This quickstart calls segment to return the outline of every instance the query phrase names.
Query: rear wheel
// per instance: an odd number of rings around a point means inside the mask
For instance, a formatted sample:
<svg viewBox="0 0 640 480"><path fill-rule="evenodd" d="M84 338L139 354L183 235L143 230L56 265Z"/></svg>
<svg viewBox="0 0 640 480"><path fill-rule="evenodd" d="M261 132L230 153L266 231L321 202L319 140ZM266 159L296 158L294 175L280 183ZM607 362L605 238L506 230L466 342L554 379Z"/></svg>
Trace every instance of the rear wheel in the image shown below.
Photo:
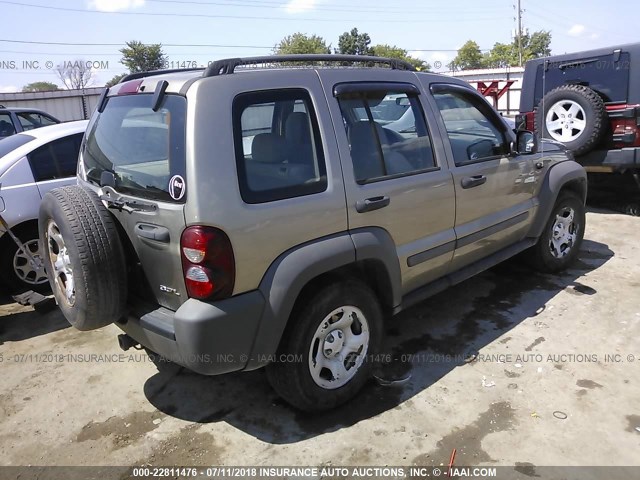
<svg viewBox="0 0 640 480"><path fill-rule="evenodd" d="M105 326L121 318L125 310L127 286L124 253L113 219L94 192L75 185L52 190L45 195L40 208L39 225L44 260L49 280L58 305L68 321L79 330L91 330Z"/></svg>
<svg viewBox="0 0 640 480"><path fill-rule="evenodd" d="M4 243L0 256L0 269L3 281L12 294L31 290L43 293L48 292L50 288L42 257L42 253L39 247L38 230L35 226L21 229L15 233L26 249L27 253L20 249L14 241L7 235L3 237Z"/></svg>
<svg viewBox="0 0 640 480"><path fill-rule="evenodd" d="M269 381L278 394L295 407L305 411L323 411L337 406L356 396L371 374L371 356L377 352L382 330L382 313L378 302L372 291L361 282L352 280L327 286L305 300L305 304L293 314L280 346L276 361L267 367Z"/></svg>
<svg viewBox="0 0 640 480"><path fill-rule="evenodd" d="M585 228L585 209L582 201L577 194L566 190L560 194L550 217L538 242L529 252L531 262L536 269L545 272L557 272L568 268L577 258L584 234Z"/></svg>

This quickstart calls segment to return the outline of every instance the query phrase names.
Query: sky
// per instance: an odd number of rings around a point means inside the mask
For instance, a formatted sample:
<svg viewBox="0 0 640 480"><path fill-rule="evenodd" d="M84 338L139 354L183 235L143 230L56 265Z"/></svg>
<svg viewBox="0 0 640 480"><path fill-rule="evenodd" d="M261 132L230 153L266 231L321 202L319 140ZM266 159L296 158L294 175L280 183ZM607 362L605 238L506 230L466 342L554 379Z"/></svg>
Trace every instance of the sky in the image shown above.
<svg viewBox="0 0 640 480"><path fill-rule="evenodd" d="M100 86L117 74L125 72L119 51L127 41L136 40L146 43L162 43L170 67L204 66L212 60L229 57L267 55L282 38L296 32L319 35L336 48L339 35L354 28L369 34L373 44L384 43L398 46L429 62L435 71L443 71L466 41L472 39L487 51L497 42L510 43L515 26L516 0L395 0L387 1L365 0L25 0L0 0L0 92L19 92L25 84L37 81L48 81L62 85L54 70L59 63L81 60L93 67L92 86ZM523 26L531 32L544 29L552 32L552 53L562 53L640 41L637 21L640 16L640 2L636 0L618 0L613 8L604 0L522 0Z"/></svg>

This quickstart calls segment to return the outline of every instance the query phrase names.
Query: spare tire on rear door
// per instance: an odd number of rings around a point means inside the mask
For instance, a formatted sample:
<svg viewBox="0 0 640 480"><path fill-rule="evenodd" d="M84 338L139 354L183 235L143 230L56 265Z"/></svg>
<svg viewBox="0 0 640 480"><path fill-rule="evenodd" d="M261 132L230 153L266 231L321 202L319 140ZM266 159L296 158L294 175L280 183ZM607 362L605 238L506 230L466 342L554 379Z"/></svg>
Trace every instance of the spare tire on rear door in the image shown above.
<svg viewBox="0 0 640 480"><path fill-rule="evenodd" d="M547 93L537 107L535 113L535 130L545 138L549 138L561 142L576 155L581 155L587 153L595 148L601 140L607 128L607 115L603 100L596 92L586 86L578 85L565 85L556 88Z"/></svg>
<svg viewBox="0 0 640 480"><path fill-rule="evenodd" d="M68 186L52 190L45 195L40 208L39 221L40 240L47 274L57 302L67 320L79 330L93 330L107 325L121 318L125 311L127 284L124 251L112 216L94 192L79 186Z"/></svg>

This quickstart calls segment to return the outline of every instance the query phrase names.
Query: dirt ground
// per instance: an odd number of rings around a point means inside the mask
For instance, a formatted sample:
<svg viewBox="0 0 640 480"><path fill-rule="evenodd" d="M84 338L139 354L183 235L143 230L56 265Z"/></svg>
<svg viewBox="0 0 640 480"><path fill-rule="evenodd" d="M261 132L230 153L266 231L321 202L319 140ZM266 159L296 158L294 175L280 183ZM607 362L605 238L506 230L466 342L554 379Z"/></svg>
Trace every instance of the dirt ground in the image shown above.
<svg viewBox="0 0 640 480"><path fill-rule="evenodd" d="M513 260L436 296L388 321L385 352L395 359L379 371L382 378L410 378L400 385L384 386L373 380L355 400L340 409L321 415L303 415L288 407L272 392L262 371L214 377L199 376L171 363L153 363L144 351L121 352L117 344L115 326L84 333L72 329L57 310L42 315L5 299L0 307L0 464L7 465L447 465L454 447L458 465L517 465L529 476L535 476L536 468L547 465L640 465L640 227L640 218L591 209L581 259L571 271L559 276L533 274ZM463 361L471 353L476 361Z"/></svg>

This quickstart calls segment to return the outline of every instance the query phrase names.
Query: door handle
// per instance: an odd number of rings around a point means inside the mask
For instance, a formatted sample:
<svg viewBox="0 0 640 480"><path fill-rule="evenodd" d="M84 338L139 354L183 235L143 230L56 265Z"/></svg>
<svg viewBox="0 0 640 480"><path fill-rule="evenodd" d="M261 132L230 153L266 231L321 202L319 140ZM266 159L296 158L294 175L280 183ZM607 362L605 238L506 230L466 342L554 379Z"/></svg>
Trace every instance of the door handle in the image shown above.
<svg viewBox="0 0 640 480"><path fill-rule="evenodd" d="M376 197L372 197L361 201L357 201L356 206L356 211L359 213L363 213L380 209L385 207L390 204L390 198L387 196L378 196Z"/></svg>
<svg viewBox="0 0 640 480"><path fill-rule="evenodd" d="M135 232L138 237L154 240L159 242L168 243L170 242L170 233L168 229L164 227L149 224L141 223L137 223L135 227Z"/></svg>
<svg viewBox="0 0 640 480"><path fill-rule="evenodd" d="M479 186L487 182L487 177L483 175L474 175L476 176L466 177L461 180L461 185L463 189L473 188L474 187Z"/></svg>

